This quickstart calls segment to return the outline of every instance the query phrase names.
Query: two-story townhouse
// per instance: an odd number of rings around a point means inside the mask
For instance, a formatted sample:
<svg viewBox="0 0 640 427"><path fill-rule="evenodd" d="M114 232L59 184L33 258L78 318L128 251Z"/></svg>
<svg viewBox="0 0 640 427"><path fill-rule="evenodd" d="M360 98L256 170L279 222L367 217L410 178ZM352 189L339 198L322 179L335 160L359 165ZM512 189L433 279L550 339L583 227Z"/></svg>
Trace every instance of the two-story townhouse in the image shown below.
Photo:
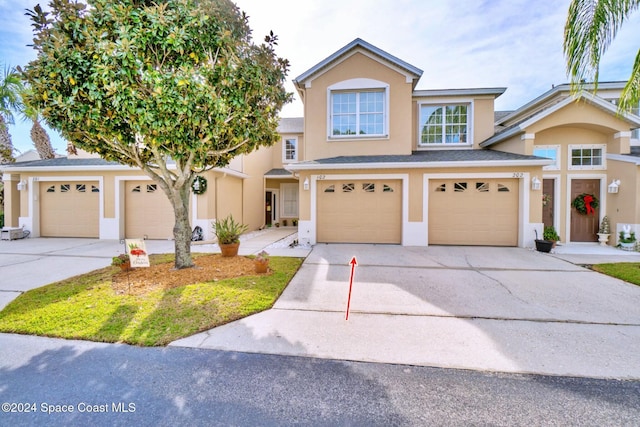
<svg viewBox="0 0 640 427"><path fill-rule="evenodd" d="M299 240L314 244L320 242L386 243L423 246L434 244L532 246L536 231L540 236L544 225L556 226L564 242L593 241L601 216L608 214L616 231L625 223L640 228L640 205L637 195L640 182L640 147L635 147L640 118L633 114L618 115L615 105L622 83L601 84L597 95L586 93L576 100L566 85L558 86L515 111L495 113L494 102L506 88L481 88L438 90L415 90L423 71L358 38L293 80L304 105L304 118L282 119L278 131L283 137L277 144L234 159L229 166L204 173L206 191L194 191L191 201L191 226L201 225L207 238L211 238L211 222L230 214L255 229L299 218ZM20 163L4 167L6 225L27 227L36 236L93 237L116 239L124 237L172 238L173 214L165 195L140 171L84 155ZM587 192L600 200L600 207L592 215L578 215L570 205L575 196Z"/></svg>
<svg viewBox="0 0 640 427"><path fill-rule="evenodd" d="M481 148L480 144L494 134L494 101L506 88L486 88L443 90L414 90L422 71L358 38L298 77L294 82L304 103L305 160L288 166L288 170L297 173L300 181L300 211L299 238L312 244L319 242L392 243L421 246L435 244L524 246L534 239L534 229L541 229L541 208L533 200L530 181L535 177L542 178L542 168L551 161L528 153L517 153Z"/></svg>

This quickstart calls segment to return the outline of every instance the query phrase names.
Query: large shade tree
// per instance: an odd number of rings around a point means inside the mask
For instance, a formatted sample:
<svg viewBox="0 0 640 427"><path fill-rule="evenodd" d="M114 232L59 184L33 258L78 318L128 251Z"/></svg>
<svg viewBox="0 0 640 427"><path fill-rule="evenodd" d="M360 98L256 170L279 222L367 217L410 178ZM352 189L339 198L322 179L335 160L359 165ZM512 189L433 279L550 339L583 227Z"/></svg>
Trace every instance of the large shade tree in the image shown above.
<svg viewBox="0 0 640 427"><path fill-rule="evenodd" d="M602 57L612 42L621 26L640 5L640 0L572 0L569 9L565 26L564 51L567 61L567 69L573 85L578 88L582 88L585 82L593 82L597 90L600 62ZM636 55L630 77L621 94L619 108L623 111L637 111L640 100L640 48Z"/></svg>
<svg viewBox="0 0 640 427"><path fill-rule="evenodd" d="M104 158L140 168L159 185L169 198L175 213L175 268L192 267L188 213L191 185L197 174L210 168L225 166L235 156L275 143L279 111L292 96L283 89L289 63L275 54L276 37L270 33L260 45L253 42L247 16L228 0L51 0L48 13L38 6L27 12L32 22L37 58L25 67L24 75L33 92L27 101L40 110L48 123L79 148L99 154Z"/></svg>

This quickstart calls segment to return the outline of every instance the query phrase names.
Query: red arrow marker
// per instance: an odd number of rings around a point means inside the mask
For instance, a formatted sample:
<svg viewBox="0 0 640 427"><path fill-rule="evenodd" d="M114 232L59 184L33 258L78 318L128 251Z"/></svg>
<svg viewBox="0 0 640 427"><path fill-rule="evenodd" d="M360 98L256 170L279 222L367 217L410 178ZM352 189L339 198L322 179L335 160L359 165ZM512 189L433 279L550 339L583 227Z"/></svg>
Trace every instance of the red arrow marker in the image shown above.
<svg viewBox="0 0 640 427"><path fill-rule="evenodd" d="M349 264L351 265L350 281L349 288L348 300L345 320L348 320L349 314L350 304L351 294L353 282L355 267L357 265L357 261L355 255L351 260Z"/></svg>

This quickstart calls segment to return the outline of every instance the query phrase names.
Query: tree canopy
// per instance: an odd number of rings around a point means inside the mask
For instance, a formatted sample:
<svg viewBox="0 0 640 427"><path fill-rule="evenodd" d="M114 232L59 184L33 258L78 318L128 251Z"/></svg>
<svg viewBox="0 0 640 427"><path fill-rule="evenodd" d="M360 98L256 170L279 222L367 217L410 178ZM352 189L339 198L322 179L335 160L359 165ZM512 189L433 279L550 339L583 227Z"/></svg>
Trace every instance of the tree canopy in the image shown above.
<svg viewBox="0 0 640 427"><path fill-rule="evenodd" d="M565 27L564 50L567 61L567 69L573 85L579 88L583 87L585 81L594 83L597 90L600 62L602 57L614 39L619 29L625 21L640 6L640 0L572 0L569 9ZM624 111L631 111L638 108L640 100L640 48L636 55L629 79L621 95L619 108Z"/></svg>
<svg viewBox="0 0 640 427"><path fill-rule="evenodd" d="M173 0L159 1L135 0L52 0L49 4L50 12L45 12L39 5L28 11L34 32L34 47L39 55L22 70L31 90L27 103L33 104L51 126L57 129L75 146L110 160L140 168L159 184L172 202L176 215L176 268L191 266L188 244L188 196L195 174L210 168L224 166L235 156L276 143L279 111L292 96L283 89L289 63L275 54L276 36L271 32L260 45L253 42L247 16L230 0Z"/></svg>

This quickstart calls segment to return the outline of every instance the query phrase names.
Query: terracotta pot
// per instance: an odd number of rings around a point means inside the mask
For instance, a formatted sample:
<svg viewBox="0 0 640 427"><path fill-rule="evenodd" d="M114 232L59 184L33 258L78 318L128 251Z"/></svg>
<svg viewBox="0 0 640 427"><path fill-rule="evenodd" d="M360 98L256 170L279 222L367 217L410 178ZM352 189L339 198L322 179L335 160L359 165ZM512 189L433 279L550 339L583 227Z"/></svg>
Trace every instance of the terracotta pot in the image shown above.
<svg viewBox="0 0 640 427"><path fill-rule="evenodd" d="M269 261L267 260L256 260L255 263L255 272L258 273L265 273L268 271L268 267Z"/></svg>
<svg viewBox="0 0 640 427"><path fill-rule="evenodd" d="M237 256L240 243L232 243L230 244L220 244L221 253L223 257L232 257Z"/></svg>
<svg viewBox="0 0 640 427"><path fill-rule="evenodd" d="M131 265L129 261L128 261L121 264L119 264L121 271L127 271L131 270Z"/></svg>

